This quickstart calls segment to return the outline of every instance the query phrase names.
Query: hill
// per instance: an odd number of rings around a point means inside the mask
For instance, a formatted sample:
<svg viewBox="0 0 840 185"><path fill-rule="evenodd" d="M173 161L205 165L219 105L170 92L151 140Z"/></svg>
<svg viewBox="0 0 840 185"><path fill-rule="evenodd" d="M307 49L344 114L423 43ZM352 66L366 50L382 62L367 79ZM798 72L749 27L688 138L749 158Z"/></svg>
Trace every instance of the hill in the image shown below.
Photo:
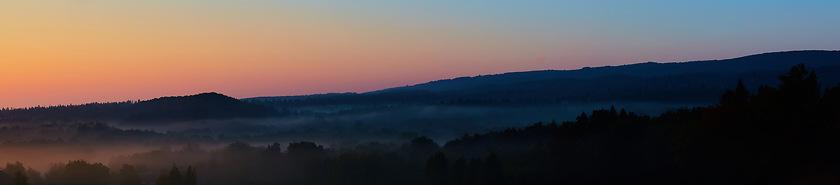
<svg viewBox="0 0 840 185"><path fill-rule="evenodd" d="M638 77L647 77L667 75L676 75L690 73L707 73L711 72L727 74L738 74L752 71L769 70L783 70L802 62L811 67L836 66L840 65L840 51L788 51L786 52L777 52L752 55L732 59L665 63L650 62L616 66L590 67L574 70L552 70L517 72L469 77L462 77L435 81L403 87L398 87L370 92L376 93L394 90L416 90L443 91L475 87L494 84L505 84L552 79L589 79L609 76L622 75Z"/></svg>
<svg viewBox="0 0 840 185"><path fill-rule="evenodd" d="M167 97L158 98L147 101L139 102L134 105L136 109L143 110L135 114L124 119L130 121L147 121L170 120L186 120L209 119L220 119L258 117L265 117L273 115L276 111L270 108L246 102L221 94L210 92L212 93L203 93L189 96Z"/></svg>
<svg viewBox="0 0 840 185"><path fill-rule="evenodd" d="M720 94L734 87L734 82L742 78L749 88L755 90L761 85L778 85L776 77L783 74L792 66L803 62L810 69L821 75L820 82L826 85L833 85L840 82L840 51L791 51L760 54L730 59L672 63L655 63L651 62L618 66L609 66L560 71L556 70L517 72L501 74L440 80L411 86L400 87L364 93L337 93L297 96L262 97L248 98L244 100L277 107L289 107L339 105L425 103L486 104L491 103L506 103L553 104L575 102L583 103L592 102L620 102L624 101L649 102L693 102L703 104L716 103Z"/></svg>
<svg viewBox="0 0 840 185"><path fill-rule="evenodd" d="M760 54L731 59L672 63L644 63L616 66L609 66L560 71L554 70L520 72L452 79L364 93L338 93L298 96L259 97L240 100L217 93L205 93L187 96L165 97L136 102L91 103L82 105L68 105L0 110L0 123L101 121L105 122L140 123L181 121L211 119L256 118L291 115L318 116L342 110L373 107L370 111L378 111L377 106L404 105L482 105L513 108L519 105L554 105L628 102L665 103L654 109L664 109L677 104L681 106L701 106L716 103L725 90L733 88L737 79L743 79L748 89L755 90L760 85L777 85L777 76L783 74L792 66L802 63L822 77L818 80L825 86L834 85L840 82L840 51L791 51Z"/></svg>
<svg viewBox="0 0 840 185"><path fill-rule="evenodd" d="M67 122L84 121L118 121L130 123L135 122L164 121L175 121L209 119L251 118L258 117L266 117L276 115L276 111L267 107L243 101L221 94L212 92L186 96L162 97L144 101L132 101L105 103L92 103L80 105L65 105L45 107L36 107L13 109L7 109L0 111L0 122L30 122L53 121Z"/></svg>

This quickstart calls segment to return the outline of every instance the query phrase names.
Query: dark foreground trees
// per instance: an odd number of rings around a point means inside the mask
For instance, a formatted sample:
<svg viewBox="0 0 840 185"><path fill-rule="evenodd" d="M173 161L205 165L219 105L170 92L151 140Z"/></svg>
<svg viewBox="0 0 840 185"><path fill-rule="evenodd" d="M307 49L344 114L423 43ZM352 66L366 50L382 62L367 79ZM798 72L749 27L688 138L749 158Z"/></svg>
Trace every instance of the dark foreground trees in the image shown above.
<svg viewBox="0 0 840 185"><path fill-rule="evenodd" d="M119 178L117 183L123 185L143 185L142 180L139 176L139 174L136 170L134 166L130 165L124 164L120 170L119 171Z"/></svg>
<svg viewBox="0 0 840 185"><path fill-rule="evenodd" d="M16 171L13 178L13 184L16 185L29 185L28 180L28 178L20 171Z"/></svg>
<svg viewBox="0 0 840 185"><path fill-rule="evenodd" d="M102 164L100 163L94 163L92 164L83 160L76 160L74 161L70 161L65 164L61 163L53 164L45 175L47 183L56 184L81 185L102 185L111 184L110 169Z"/></svg>
<svg viewBox="0 0 840 185"><path fill-rule="evenodd" d="M823 91L813 71L808 72L802 64L791 68L787 74L777 77L783 83L776 87L761 86L756 93L751 93L739 82L737 88L724 94L719 105L707 108L691 116L691 120L683 122L675 133L676 151L676 161L685 178L699 184L810 184L828 181L839 182L837 169L840 165L840 124L840 86L830 87Z"/></svg>
<svg viewBox="0 0 840 185"><path fill-rule="evenodd" d="M425 183L429 185L443 184L447 184L447 177L449 172L448 167L448 163L444 153L438 152L433 156L428 159L425 166L425 171L424 175L425 179Z"/></svg>
<svg viewBox="0 0 840 185"><path fill-rule="evenodd" d="M177 166L173 165L169 173L161 173L154 184L159 185L197 185L197 173L193 167L189 166L185 172L181 173Z"/></svg>

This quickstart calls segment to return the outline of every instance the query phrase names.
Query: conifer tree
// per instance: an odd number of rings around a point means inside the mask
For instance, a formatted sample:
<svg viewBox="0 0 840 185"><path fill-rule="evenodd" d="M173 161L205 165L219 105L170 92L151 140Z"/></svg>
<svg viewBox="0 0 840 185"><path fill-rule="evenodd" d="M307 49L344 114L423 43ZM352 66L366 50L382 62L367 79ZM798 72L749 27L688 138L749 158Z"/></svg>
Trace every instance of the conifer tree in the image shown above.
<svg viewBox="0 0 840 185"><path fill-rule="evenodd" d="M16 185L29 185L28 180L28 178L20 171L16 171L13 178L13 184Z"/></svg>
<svg viewBox="0 0 840 185"><path fill-rule="evenodd" d="M504 168L502 166L501 162L498 158L495 153L491 153L486 160L479 171L476 177L476 185L502 185L507 184L505 178Z"/></svg>
<svg viewBox="0 0 840 185"><path fill-rule="evenodd" d="M183 176L180 172L178 168L173 164L172 170L171 168L168 178L167 176L167 180L169 183L169 185L182 185L184 184L184 180Z"/></svg>
<svg viewBox="0 0 840 185"><path fill-rule="evenodd" d="M463 157L459 157L454 163L450 171L449 178L449 184L452 185L459 185L463 184L463 181L465 173L467 169L466 159Z"/></svg>
<svg viewBox="0 0 840 185"><path fill-rule="evenodd" d="M448 165L447 160L444 153L438 152L433 156L428 159L426 164L425 175L426 184L435 185L445 184L447 179L448 171Z"/></svg>
<svg viewBox="0 0 840 185"><path fill-rule="evenodd" d="M197 176L195 168L191 167L193 166L188 166L188 168L184 176L184 185L197 185Z"/></svg>

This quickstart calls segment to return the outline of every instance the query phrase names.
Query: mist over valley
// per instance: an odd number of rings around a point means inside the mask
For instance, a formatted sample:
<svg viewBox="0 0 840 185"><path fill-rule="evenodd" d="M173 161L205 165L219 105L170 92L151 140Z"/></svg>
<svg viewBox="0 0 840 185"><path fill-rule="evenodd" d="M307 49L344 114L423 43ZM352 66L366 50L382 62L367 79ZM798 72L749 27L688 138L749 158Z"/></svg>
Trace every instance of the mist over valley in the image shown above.
<svg viewBox="0 0 840 185"><path fill-rule="evenodd" d="M508 168L502 175L508 183L551 182L549 172L562 172L569 169L538 165L539 161L548 154L567 156L549 164L567 164L587 171L561 177L579 182L589 182L601 174L634 182L671 183L690 177L671 170L698 164L677 162L674 156L697 157L692 153L674 149L674 141L679 141L695 133L684 129L693 122L680 121L686 119L706 120L717 118L698 116L730 107L741 109L746 100L735 107L730 99L746 98L755 103L799 94L779 96L771 94L789 91L785 83L818 83L827 89L813 94L825 98L814 103L820 107L832 107L840 79L840 51L793 51L763 54L725 60L672 63L646 63L562 71L534 71L459 78L362 93L335 93L293 96L257 97L238 99L214 92L137 101L0 109L0 161L9 163L6 168L17 169L16 161L28 168L25 172L35 184L53 184L67 180L56 176L68 165L99 165L112 170L133 168L144 183L158 182L174 168L191 169L190 173L198 172L197 183L202 184L217 182L265 184L275 182L298 184L328 184L359 167L342 166L347 159L358 165L384 164L376 168L403 170L389 179L386 171L363 171L375 175L376 183L430 182L429 170L439 163L446 166L468 165L464 160L471 159L470 165L497 163ZM605 168L619 164L631 166L622 169L643 169L629 174L582 166L594 164ZM669 173L674 177L655 180L634 179L633 174L644 176L650 173ZM313 176L319 170L331 174L329 183ZM600 162L587 156L599 156L608 162ZM558 148L566 148L575 153L561 152ZM642 160L645 164L633 164L632 160ZM657 167L642 168L637 165L651 165ZM773 69L767 66L789 66ZM714 168L700 165L697 169ZM714 68L705 66L736 66ZM539 181L523 180L537 177Z"/></svg>

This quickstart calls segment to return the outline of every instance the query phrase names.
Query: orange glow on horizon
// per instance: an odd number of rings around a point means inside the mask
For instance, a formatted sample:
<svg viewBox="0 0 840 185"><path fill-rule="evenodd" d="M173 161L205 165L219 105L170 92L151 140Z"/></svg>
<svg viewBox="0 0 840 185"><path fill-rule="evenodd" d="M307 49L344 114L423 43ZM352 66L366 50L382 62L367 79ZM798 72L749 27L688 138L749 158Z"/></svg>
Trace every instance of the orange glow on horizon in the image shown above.
<svg viewBox="0 0 840 185"><path fill-rule="evenodd" d="M558 11L550 6L532 6L538 9L521 12L473 2L454 3L449 6L432 6L383 2L369 7L347 5L342 2L272 1L204 1L188 0L175 2L160 0L136 1L33 1L0 1L0 107L23 107L148 99L164 96L186 95L212 91L238 98L340 92L364 92L449 78L541 69L575 69L587 66L615 65L652 61L679 61L728 58L769 51L785 50L770 44L745 50L734 50L713 45L716 40L687 38L680 35L660 36L637 30L615 33L615 29L603 29L604 20L574 20L573 11ZM636 37L619 37L634 32L644 33ZM731 44L737 48L745 45Z"/></svg>

